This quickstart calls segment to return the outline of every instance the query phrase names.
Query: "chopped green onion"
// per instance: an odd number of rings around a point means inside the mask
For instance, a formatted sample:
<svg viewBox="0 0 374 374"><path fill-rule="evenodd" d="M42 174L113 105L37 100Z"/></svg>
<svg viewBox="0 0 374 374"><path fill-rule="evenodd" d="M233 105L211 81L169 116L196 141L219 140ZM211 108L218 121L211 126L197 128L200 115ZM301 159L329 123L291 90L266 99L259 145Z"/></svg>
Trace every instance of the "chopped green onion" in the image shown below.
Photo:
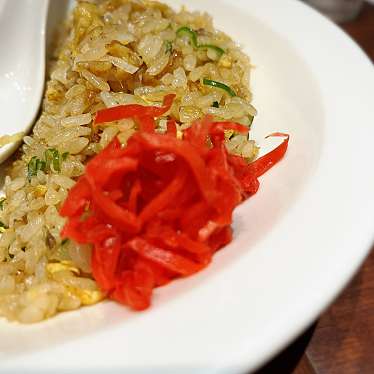
<svg viewBox="0 0 374 374"><path fill-rule="evenodd" d="M171 41L165 41L165 45L166 53L167 53L171 54L173 49L173 45Z"/></svg>
<svg viewBox="0 0 374 374"><path fill-rule="evenodd" d="M177 30L176 35L179 37L184 36L188 36L193 46L193 47L198 48L198 46L197 33L188 27L187 26L183 26Z"/></svg>
<svg viewBox="0 0 374 374"><path fill-rule="evenodd" d="M38 159L37 162L37 171L40 170L45 171L46 167L46 162L42 160Z"/></svg>
<svg viewBox="0 0 374 374"><path fill-rule="evenodd" d="M4 202L6 201L6 198L4 197L0 199L0 210L3 210L4 206Z"/></svg>
<svg viewBox="0 0 374 374"><path fill-rule="evenodd" d="M60 160L60 156L59 151L53 148L45 151L45 156L46 164L47 168L50 168L52 164L53 166L54 171L59 172L61 171Z"/></svg>
<svg viewBox="0 0 374 374"><path fill-rule="evenodd" d="M46 167L46 162L39 159L35 156L33 156L30 160L27 166L27 177L30 182L33 176L36 176L38 171L40 170L45 171Z"/></svg>
<svg viewBox="0 0 374 374"><path fill-rule="evenodd" d="M212 105L212 107L219 108L219 104L218 101L214 101Z"/></svg>
<svg viewBox="0 0 374 374"><path fill-rule="evenodd" d="M179 37L184 36L188 36L193 47L197 49L211 49L215 51L217 53L218 57L221 57L225 52L223 49L215 45L209 44L198 45L198 38L197 33L188 27L187 26L183 26L177 30L176 35Z"/></svg>
<svg viewBox="0 0 374 374"><path fill-rule="evenodd" d="M62 157L62 160L65 161L69 155L69 152L64 152L61 157Z"/></svg>
<svg viewBox="0 0 374 374"><path fill-rule="evenodd" d="M223 83L205 78L203 80L203 84L209 86L210 86L221 89L225 91L232 97L236 96L236 94L234 90L230 87L226 85Z"/></svg>
<svg viewBox="0 0 374 374"><path fill-rule="evenodd" d="M217 53L218 57L220 57L226 52L223 49L217 46L209 44L204 44L206 45L199 45L198 48L201 49L209 49L213 50Z"/></svg>
<svg viewBox="0 0 374 374"><path fill-rule="evenodd" d="M31 179L31 177L36 175L37 173L37 164L38 158L35 156L33 156L30 160L28 164L28 171L27 175L29 180Z"/></svg>
<svg viewBox="0 0 374 374"><path fill-rule="evenodd" d="M57 149L52 148L46 150L44 154L44 160L41 160L34 156L31 158L27 166L27 176L29 181L31 181L32 176L36 176L38 171L40 170L44 171L51 170L51 166L53 166L53 171L57 172L61 172L61 162L66 160L69 155L69 152L66 152L61 155ZM1 210L1 204L0 207Z"/></svg>

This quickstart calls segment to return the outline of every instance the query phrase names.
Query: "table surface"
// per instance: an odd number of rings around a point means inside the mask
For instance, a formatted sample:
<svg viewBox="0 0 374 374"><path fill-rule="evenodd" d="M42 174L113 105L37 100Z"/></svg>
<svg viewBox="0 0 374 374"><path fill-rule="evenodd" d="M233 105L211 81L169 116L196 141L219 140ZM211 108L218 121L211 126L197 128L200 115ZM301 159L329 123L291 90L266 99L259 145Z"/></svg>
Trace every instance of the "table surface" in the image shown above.
<svg viewBox="0 0 374 374"><path fill-rule="evenodd" d="M361 269L350 284L340 296L312 327L287 349L257 374L265 374L374 374L374 248ZM356 20L341 25L344 30L356 40L374 62L374 6L366 2L362 12Z"/></svg>

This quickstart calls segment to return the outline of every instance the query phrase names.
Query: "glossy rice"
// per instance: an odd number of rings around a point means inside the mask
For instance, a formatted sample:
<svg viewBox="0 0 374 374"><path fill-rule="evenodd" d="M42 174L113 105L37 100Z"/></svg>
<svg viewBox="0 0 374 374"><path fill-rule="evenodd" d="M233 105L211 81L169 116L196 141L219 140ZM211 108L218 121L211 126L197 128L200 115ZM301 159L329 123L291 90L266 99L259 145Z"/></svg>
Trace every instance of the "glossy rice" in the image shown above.
<svg viewBox="0 0 374 374"><path fill-rule="evenodd" d="M60 233L65 221L57 212L78 177L84 173L85 164L93 155L100 152L116 135L124 145L137 128L133 120L123 120L93 129L92 122L97 110L122 104L160 105L165 94L176 93L176 99L169 113L164 117L157 119L157 132L165 132L167 118L175 118L178 124L177 136L183 139L183 132L194 121L208 114L219 120L235 121L249 126L257 112L252 105L249 84L250 62L233 40L223 33L214 29L211 18L206 14L188 12L184 9L177 13L162 3L135 0L100 0L96 1L78 1L59 40L50 64L42 111L31 135L26 136L17 158L7 172L4 189L4 198L0 200L0 314L10 320L25 323L37 322L61 312L96 303L104 298L91 276L90 262L91 248L61 238ZM231 152L252 160L258 151L255 143L244 136L227 133L227 148ZM214 48L196 48L187 34L176 35L181 27L187 27L197 33L199 45L213 45L225 50L221 57ZM237 95L232 96L222 89L204 84L204 79L216 80L230 87Z"/></svg>

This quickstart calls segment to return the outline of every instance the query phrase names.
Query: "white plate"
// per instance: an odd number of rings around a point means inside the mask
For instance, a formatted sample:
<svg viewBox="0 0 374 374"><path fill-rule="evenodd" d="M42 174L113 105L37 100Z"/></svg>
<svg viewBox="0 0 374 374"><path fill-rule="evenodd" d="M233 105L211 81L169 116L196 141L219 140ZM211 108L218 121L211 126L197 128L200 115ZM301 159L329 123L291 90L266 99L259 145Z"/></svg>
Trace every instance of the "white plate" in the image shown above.
<svg viewBox="0 0 374 374"><path fill-rule="evenodd" d="M44 323L31 326L22 326L1 322L0 337L0 370L8 372L27 369L42 372L56 372L68 370L139 372L238 372L255 369L282 349L316 318L346 284L368 253L373 240L374 182L372 167L374 75L373 66L358 47L334 25L299 2L287 0L204 0L185 0L189 8L205 10L213 15L217 26L242 44L256 66L253 75L253 89L259 114L253 126L256 140L275 130L287 132L291 135L289 150L284 160L261 179L261 188L258 194L240 207L235 214L235 240L217 254L212 265L196 276L176 282L155 292L152 308L142 313L134 313L109 302L75 312L62 314ZM184 1L172 1L175 7Z"/></svg>

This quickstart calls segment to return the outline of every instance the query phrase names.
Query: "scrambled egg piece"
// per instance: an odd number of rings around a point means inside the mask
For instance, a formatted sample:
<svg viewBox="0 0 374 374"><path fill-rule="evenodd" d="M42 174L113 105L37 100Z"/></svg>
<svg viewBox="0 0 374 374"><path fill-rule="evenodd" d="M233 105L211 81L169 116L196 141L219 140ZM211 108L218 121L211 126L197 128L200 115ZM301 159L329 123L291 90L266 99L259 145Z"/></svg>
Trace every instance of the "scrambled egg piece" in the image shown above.
<svg viewBox="0 0 374 374"><path fill-rule="evenodd" d="M82 305L91 305L97 303L105 298L105 294L98 289L94 290L90 289L85 289L73 286L68 285L64 285L66 296L73 295L77 297L80 301ZM79 276L80 270L76 267L75 267L71 261L60 261L62 262L51 263L47 264L46 269L49 274L53 274L62 271L68 271L72 272L75 276Z"/></svg>
<svg viewBox="0 0 374 374"><path fill-rule="evenodd" d="M220 59L218 63L218 66L226 68L231 68L232 66L232 60L230 55L224 54Z"/></svg>
<svg viewBox="0 0 374 374"><path fill-rule="evenodd" d="M80 272L78 268L72 265L74 264L70 261L62 261L60 262L54 263L50 263L46 265L46 269L48 273L53 274L60 271L70 271L75 274L79 276Z"/></svg>
<svg viewBox="0 0 374 374"><path fill-rule="evenodd" d="M40 184L35 187L35 195L38 197L43 197L47 191L47 187L44 185L43 185Z"/></svg>
<svg viewBox="0 0 374 374"><path fill-rule="evenodd" d="M99 290L92 290L82 289L75 287L70 286L66 286L69 292L76 296L80 299L82 305L90 305L95 304L104 299L105 295Z"/></svg>

